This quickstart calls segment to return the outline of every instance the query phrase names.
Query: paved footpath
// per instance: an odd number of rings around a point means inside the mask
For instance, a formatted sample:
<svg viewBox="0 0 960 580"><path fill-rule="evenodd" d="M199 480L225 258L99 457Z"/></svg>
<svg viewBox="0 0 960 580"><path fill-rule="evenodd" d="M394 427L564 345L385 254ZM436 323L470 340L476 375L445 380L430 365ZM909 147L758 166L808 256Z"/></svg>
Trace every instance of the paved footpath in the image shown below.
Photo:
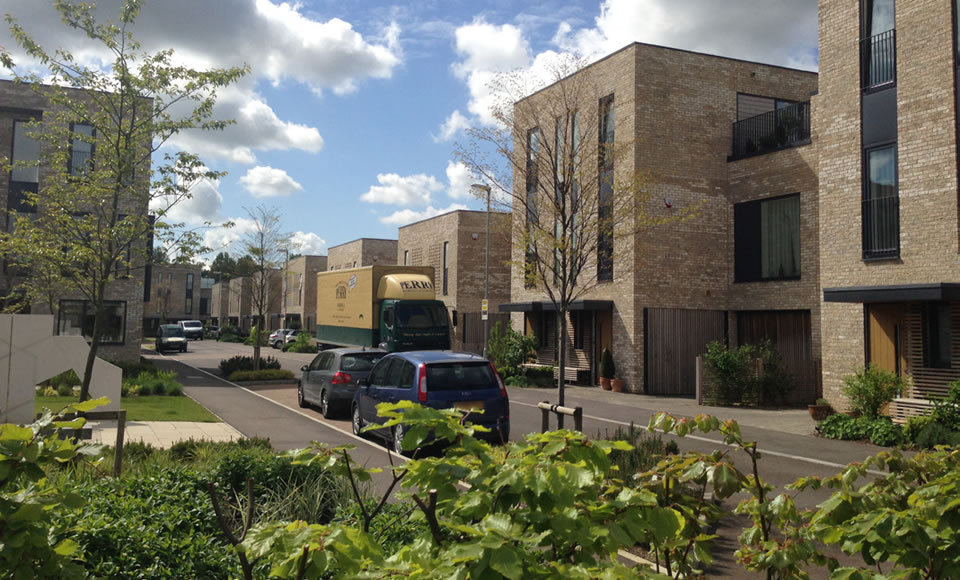
<svg viewBox="0 0 960 580"><path fill-rule="evenodd" d="M159 448L168 448L178 441L189 439L213 441L230 441L243 438L243 434L227 423L164 421L127 421L124 430L124 443L138 441ZM91 442L99 444L114 445L116 441L117 420L90 421L86 424L93 429Z"/></svg>

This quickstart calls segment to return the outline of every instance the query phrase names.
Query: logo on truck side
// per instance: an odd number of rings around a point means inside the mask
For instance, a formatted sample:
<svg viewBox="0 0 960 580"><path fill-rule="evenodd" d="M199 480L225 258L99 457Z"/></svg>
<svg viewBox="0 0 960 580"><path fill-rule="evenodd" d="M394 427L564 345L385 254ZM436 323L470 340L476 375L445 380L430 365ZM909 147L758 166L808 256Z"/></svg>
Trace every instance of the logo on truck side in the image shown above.
<svg viewBox="0 0 960 580"><path fill-rule="evenodd" d="M433 289L433 284L428 281L418 281L414 280L412 281L401 281L400 285L403 290L429 290Z"/></svg>

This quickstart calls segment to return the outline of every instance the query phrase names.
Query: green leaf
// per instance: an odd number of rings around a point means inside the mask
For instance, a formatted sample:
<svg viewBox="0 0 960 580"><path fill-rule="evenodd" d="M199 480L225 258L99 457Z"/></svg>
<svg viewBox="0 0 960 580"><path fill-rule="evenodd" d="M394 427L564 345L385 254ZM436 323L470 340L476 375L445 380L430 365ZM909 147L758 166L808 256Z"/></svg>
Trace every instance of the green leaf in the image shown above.
<svg viewBox="0 0 960 580"><path fill-rule="evenodd" d="M79 545L73 539L66 539L57 544L54 550L59 556L69 557L76 553L79 549Z"/></svg>
<svg viewBox="0 0 960 580"><path fill-rule="evenodd" d="M523 577L523 570L521 561L513 547L506 546L497 549L491 554L490 563L490 567L507 578L514 579L519 579Z"/></svg>
<svg viewBox="0 0 960 580"><path fill-rule="evenodd" d="M29 427L23 427L9 423L7 424L0 425L0 441L30 441L34 435L33 429Z"/></svg>

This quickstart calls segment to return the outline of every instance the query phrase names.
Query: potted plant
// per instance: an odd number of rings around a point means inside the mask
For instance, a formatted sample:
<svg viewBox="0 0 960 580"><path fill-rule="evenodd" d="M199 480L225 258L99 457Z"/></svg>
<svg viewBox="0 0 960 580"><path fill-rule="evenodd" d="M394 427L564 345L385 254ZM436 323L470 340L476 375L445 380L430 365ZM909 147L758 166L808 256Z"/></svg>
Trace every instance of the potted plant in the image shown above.
<svg viewBox="0 0 960 580"><path fill-rule="evenodd" d="M832 414L833 410L829 402L823 398L818 398L815 403L808 405L808 410L812 419L819 422L823 420L831 414Z"/></svg>
<svg viewBox="0 0 960 580"><path fill-rule="evenodd" d="M625 386L625 380L617 377L611 379L611 387L613 392L622 392Z"/></svg>
<svg viewBox="0 0 960 580"><path fill-rule="evenodd" d="M612 355L608 349L604 348L602 352L599 369L600 383L603 390L611 390L611 379L613 379L615 375L615 364Z"/></svg>

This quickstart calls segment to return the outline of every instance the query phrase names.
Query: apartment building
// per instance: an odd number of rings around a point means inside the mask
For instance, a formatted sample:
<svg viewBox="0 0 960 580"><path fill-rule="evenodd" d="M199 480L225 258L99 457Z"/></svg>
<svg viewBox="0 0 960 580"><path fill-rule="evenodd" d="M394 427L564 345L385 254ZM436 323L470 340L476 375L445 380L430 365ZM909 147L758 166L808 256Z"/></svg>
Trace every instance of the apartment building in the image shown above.
<svg viewBox="0 0 960 580"><path fill-rule="evenodd" d="M695 393L696 358L712 340L728 340L733 344L770 339L797 380L790 400L806 403L816 397L819 381L820 328L817 151L812 145L810 97L817 89L816 73L637 43L630 45L515 103L515 153L524 157L515 161L514 189L530 200L550 200L563 190L551 176L560 166L549 161L568 147L589 160L575 176L574 195L595 197L594 216L615 217L613 202L621 188L641 185L637 201L617 207L616 212L634 212L651 226L635 230L628 226L600 230L577 284L590 288L569 307L566 380L595 385L601 349L610 348L619 374L631 392L691 396ZM538 337L540 363L555 364L559 347L556 311L543 288L525 283L525 252L555 250L532 241L527 245L513 243L511 301L499 307L514 316L515 326ZM514 239L552 220L530 204L517 202L513 207ZM564 107L560 99L575 99Z"/></svg>
<svg viewBox="0 0 960 580"><path fill-rule="evenodd" d="M211 321L221 327L230 323L229 316L229 309L231 297L231 280L220 280L211 285Z"/></svg>
<svg viewBox="0 0 960 580"><path fill-rule="evenodd" d="M0 207L35 217L43 208L26 203L26 194L30 192L42 194L59 173L52 170L43 149L46 145L31 136L34 131L65 129L59 124L65 122L61 116L65 112L54 107L28 84L0 80L0 157L16 163L36 164L15 166L0 183ZM105 329L99 353L101 357L114 360L136 360L139 356L144 314L144 289L145 269L137 251L144 248L130 248L128 267L118 266L117 277L108 287L105 305ZM71 290L68 282L49 304L35 303L28 308L30 313L55 314L57 334L90 337L93 328L94 312L91 304L81 293ZM73 134L89 135L89 139L65 142L70 179L81 179L97 160L97 137L92 126L79 119L68 120ZM133 185L144 192L135 199L122 200L122 210L128 215L145 215L147 211L147 191L149 184L146 179L137 179ZM0 295L6 296L22 282L25 273L4 263L0 276ZM88 93L74 89L63 89L80 102L93 102ZM8 217L3 217L3 227L11 228L14 222ZM137 175L149 175L149 167L138 168ZM41 128L30 128L30 122L42 122Z"/></svg>
<svg viewBox="0 0 960 580"><path fill-rule="evenodd" d="M310 256L304 255L290 260L285 264L283 272L280 307L282 328L291 328L302 329L311 333L315 332L317 311L316 292L316 273L327 270L328 256Z"/></svg>
<svg viewBox="0 0 960 580"><path fill-rule="evenodd" d="M841 391L842 378L869 363L913 378L910 392L894 406L895 415L918 413L932 398L945 393L949 382L960 378L960 222L958 218L958 60L957 0L819 0L820 90L815 102L820 154L820 219L824 396L838 409L848 406Z"/></svg>
<svg viewBox="0 0 960 580"><path fill-rule="evenodd" d="M452 319L457 323L453 333L453 350L482 353L484 342L481 303L484 296L487 232L487 213L480 211L457 210L398 228L397 263L401 265L422 266L433 266L435 274L434 286L437 291L437 298L446 304ZM507 213L490 212L490 240L488 298L489 328L497 321L506 321L509 316L498 312L499 305L510 301L511 280L509 261L511 253L510 217Z"/></svg>
<svg viewBox="0 0 960 580"><path fill-rule="evenodd" d="M204 305L201 297L202 267L198 265L182 264L154 264L151 269L151 284L145 285L144 300L143 332L146 337L154 336L160 324L172 323L184 320L202 320L209 317L209 303Z"/></svg>
<svg viewBox="0 0 960 580"><path fill-rule="evenodd" d="M224 282L223 302L226 302L226 323L247 331L251 326L253 280L249 277L231 279Z"/></svg>
<svg viewBox="0 0 960 580"><path fill-rule="evenodd" d="M397 265L397 240L389 239L361 238L328 248L327 265L328 270L335 270L376 265Z"/></svg>

